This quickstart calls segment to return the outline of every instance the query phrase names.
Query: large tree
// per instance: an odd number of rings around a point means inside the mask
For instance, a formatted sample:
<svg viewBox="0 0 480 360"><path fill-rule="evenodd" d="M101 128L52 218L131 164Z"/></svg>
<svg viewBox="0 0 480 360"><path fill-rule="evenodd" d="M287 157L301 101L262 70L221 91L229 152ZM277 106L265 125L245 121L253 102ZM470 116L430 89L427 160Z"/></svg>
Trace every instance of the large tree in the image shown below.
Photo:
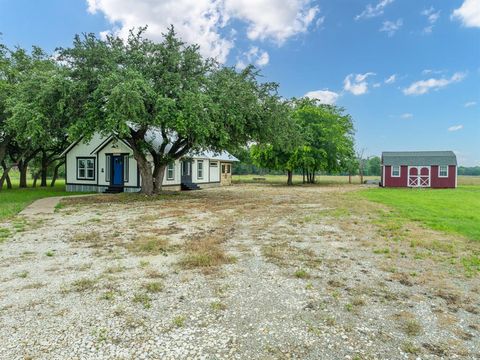
<svg viewBox="0 0 480 360"><path fill-rule="evenodd" d="M296 103L293 116L300 125L306 146L305 146L301 157L304 163L302 167L308 178L308 182L315 183L315 175L318 171L322 171L331 173L340 171L344 167L347 160L354 152L354 131L353 122L351 116L345 113L344 109L331 105L320 104L317 100L301 99L296 101Z"/></svg>
<svg viewBox="0 0 480 360"><path fill-rule="evenodd" d="M67 144L67 128L69 124L69 114L66 107L66 101L69 95L70 81L62 66L40 48L34 47L30 55L22 49L16 49L12 56L16 63L22 63L23 67L16 75L16 83L7 102L7 107L9 114L7 121L7 127L14 136L14 140L20 150L18 162L21 173L21 183L25 183L26 169L29 162L38 155L38 173L34 174L35 181L40 175L41 179L41 186L47 186L47 171L50 165L57 162L56 166L64 161L59 155L65 148Z"/></svg>
<svg viewBox="0 0 480 360"><path fill-rule="evenodd" d="M236 72L234 68L222 67L211 59L205 59L200 55L198 46L184 44L176 35L172 26L165 35L162 42L156 43L143 37L144 30L132 31L126 41L114 36L108 36L106 40L98 39L93 33L75 37L73 47L59 50L63 61L69 69L74 84L69 107L77 121L70 129L73 138L81 136L88 140L97 131L105 135L113 134L130 145L140 169L143 193L152 194L161 191L165 167L172 161L204 149L218 151L244 145L252 141L261 141L272 136L282 128L284 106L279 100L276 83L259 83L255 68L247 67L243 72ZM161 134L156 141L152 141L153 134Z"/></svg>
<svg viewBox="0 0 480 360"><path fill-rule="evenodd" d="M5 160L7 156L8 148L11 138L11 137L6 128L7 110L7 100L11 90L11 84L9 80L9 75L11 66L9 57L7 56L8 50L4 44L0 44L0 164L3 170L2 175L0 178L0 190L2 189L4 181L8 178L8 168Z"/></svg>
<svg viewBox="0 0 480 360"><path fill-rule="evenodd" d="M316 100L304 99L294 99L289 103L290 115L290 128L295 130L283 132L292 134L288 145L276 138L271 139L266 143L255 144L252 148L252 157L256 165L274 170L284 170L287 174L287 184L292 185L292 175L295 170L301 170L304 176L304 182L315 183L315 175L318 171L335 172L344 168L349 158L353 153L353 125L351 117L340 108L334 106L319 104Z"/></svg>

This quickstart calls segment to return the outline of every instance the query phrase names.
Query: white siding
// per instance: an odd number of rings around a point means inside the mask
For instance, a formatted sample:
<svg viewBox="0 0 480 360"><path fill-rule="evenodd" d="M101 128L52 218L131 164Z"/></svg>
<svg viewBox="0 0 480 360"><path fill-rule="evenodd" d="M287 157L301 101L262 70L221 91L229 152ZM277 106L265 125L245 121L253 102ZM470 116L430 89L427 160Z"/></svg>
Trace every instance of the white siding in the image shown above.
<svg viewBox="0 0 480 360"><path fill-rule="evenodd" d="M174 179L172 180L168 180L167 177L167 167L165 170L164 178L162 184L165 185L179 185L181 181L181 166L180 161L176 160L174 164Z"/></svg>
<svg viewBox="0 0 480 360"><path fill-rule="evenodd" d="M98 153L98 170L99 178L98 185L108 185L111 183L106 181L107 164L106 163L106 154L129 154L128 164L128 168L129 172L128 177L128 182L125 182L124 185L129 187L133 186L137 186L137 163L133 156L133 152L124 142L120 141L114 142L112 141L100 151ZM114 143L116 147L114 149Z"/></svg>
<svg viewBox="0 0 480 360"><path fill-rule="evenodd" d="M209 164L209 174L210 182L216 182L220 181L220 161L210 161ZM215 167L210 166L212 162L216 162L217 166Z"/></svg>
<svg viewBox="0 0 480 360"><path fill-rule="evenodd" d="M209 175L209 160L207 159L194 159L192 162L192 182L200 184L202 183L206 183L210 182ZM202 179L198 178L198 160L203 161L203 175Z"/></svg>
<svg viewBox="0 0 480 360"><path fill-rule="evenodd" d="M82 140L71 149L66 155L66 181L68 185L68 183L83 184L96 184L98 176L98 164L95 159L95 171L96 175L95 180L77 180L77 157L96 157L95 155L91 155L92 150L101 144L104 139L105 138L96 133L88 143L87 143Z"/></svg>
<svg viewBox="0 0 480 360"><path fill-rule="evenodd" d="M137 163L133 156L133 151L122 141L112 141L97 153L92 154L92 152L101 146L107 138L99 134L95 134L89 142L81 141L70 149L66 155L66 180L67 184L75 184L86 188L90 186L98 187L99 191L104 189L111 184L106 181L107 167L106 158L107 154L129 154L128 167L129 171L128 180L124 185L130 188L141 186L141 179L137 169ZM208 157L192 158L192 182L200 184L213 183L219 182L221 178L221 162L217 159L211 159ZM95 158L95 180L77 180L77 157ZM174 178L170 180L167 177L167 171L165 171L163 185L170 186L180 185L181 181L181 160L176 160L174 164ZM203 176L200 180L198 177L198 160L203 161ZM215 162L217 166L211 168L211 162ZM147 156L147 160L151 162L151 156Z"/></svg>

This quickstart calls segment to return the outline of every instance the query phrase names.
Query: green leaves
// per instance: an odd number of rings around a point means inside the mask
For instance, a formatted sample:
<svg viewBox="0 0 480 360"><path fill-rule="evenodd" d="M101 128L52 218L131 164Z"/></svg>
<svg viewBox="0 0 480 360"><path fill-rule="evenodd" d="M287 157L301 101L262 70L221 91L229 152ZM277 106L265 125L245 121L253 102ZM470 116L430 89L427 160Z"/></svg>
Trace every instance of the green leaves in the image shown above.
<svg viewBox="0 0 480 360"><path fill-rule="evenodd" d="M341 170L354 152L353 147L353 124L350 116L343 113L343 109L328 105L324 105L308 99L293 99L286 108L289 112L286 116L289 121L278 124L275 136L271 137L267 142L254 145L251 149L252 159L257 166L270 169L290 171L303 169L304 173L312 174L319 170L332 172Z"/></svg>

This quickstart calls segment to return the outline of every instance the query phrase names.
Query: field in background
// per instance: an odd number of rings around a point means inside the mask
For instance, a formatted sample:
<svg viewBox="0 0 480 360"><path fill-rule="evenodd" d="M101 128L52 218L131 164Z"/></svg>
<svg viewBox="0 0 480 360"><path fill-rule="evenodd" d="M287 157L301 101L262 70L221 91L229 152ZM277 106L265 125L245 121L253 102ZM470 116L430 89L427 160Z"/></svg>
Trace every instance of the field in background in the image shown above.
<svg viewBox="0 0 480 360"><path fill-rule="evenodd" d="M286 184L287 179L287 175L233 175L232 178L233 183L255 183L282 184ZM348 184L348 176L339 176L321 175L316 177L317 184L323 185L344 184ZM303 178L301 175L293 175L293 184L302 184ZM360 176L352 176L352 184L360 184ZM380 180L380 177L376 176L364 176L364 180ZM259 179L266 179L264 180L257 180Z"/></svg>

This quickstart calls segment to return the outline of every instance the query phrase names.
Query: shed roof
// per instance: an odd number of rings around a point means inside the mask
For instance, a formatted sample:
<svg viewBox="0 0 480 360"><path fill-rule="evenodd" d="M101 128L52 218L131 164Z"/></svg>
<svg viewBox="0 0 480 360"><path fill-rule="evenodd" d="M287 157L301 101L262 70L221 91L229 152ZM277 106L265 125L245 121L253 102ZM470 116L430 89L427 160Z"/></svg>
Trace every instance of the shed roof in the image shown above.
<svg viewBox="0 0 480 360"><path fill-rule="evenodd" d="M382 152L382 165L399 165L418 166L441 165L457 165L456 156L453 151L407 151L403 152Z"/></svg>

